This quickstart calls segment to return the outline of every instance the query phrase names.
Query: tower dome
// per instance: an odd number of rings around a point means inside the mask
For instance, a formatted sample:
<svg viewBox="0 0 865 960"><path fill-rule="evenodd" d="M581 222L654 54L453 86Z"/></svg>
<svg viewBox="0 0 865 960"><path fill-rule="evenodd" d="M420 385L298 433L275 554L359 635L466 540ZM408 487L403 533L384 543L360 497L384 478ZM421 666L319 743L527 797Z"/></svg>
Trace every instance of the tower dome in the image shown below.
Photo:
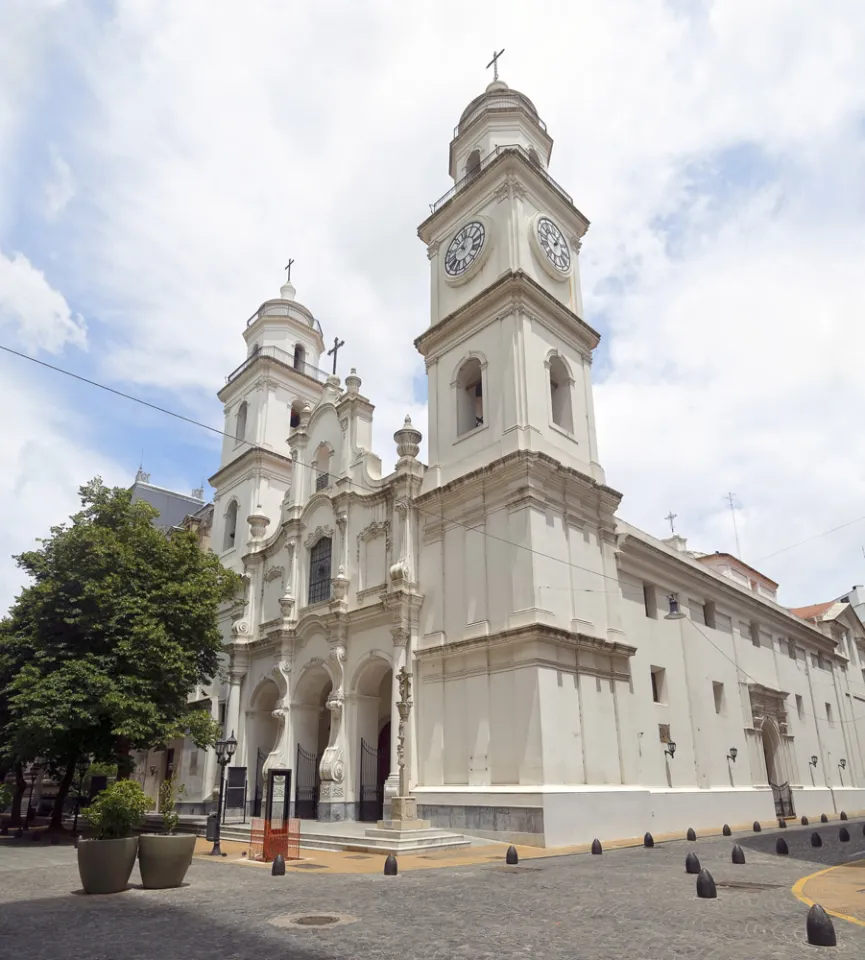
<svg viewBox="0 0 865 960"><path fill-rule="evenodd" d="M504 111L521 110L526 112L545 130L544 125L533 102L522 93L510 88L503 80L495 80L488 85L483 93L471 101L461 115L455 135L460 136L472 123L485 114Z"/></svg>

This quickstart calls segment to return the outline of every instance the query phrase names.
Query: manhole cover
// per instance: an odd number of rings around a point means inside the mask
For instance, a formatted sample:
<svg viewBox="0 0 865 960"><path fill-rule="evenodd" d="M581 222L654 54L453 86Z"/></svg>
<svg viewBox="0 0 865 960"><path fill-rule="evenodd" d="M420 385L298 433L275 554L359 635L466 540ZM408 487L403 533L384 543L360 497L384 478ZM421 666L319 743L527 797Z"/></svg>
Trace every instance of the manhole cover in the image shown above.
<svg viewBox="0 0 865 960"><path fill-rule="evenodd" d="M373 858L369 855L354 854L356 855L350 855L345 857L344 859L355 860L364 860Z"/></svg>
<svg viewBox="0 0 865 960"><path fill-rule="evenodd" d="M290 863L289 866L294 869L327 869L326 865L311 863Z"/></svg>
<svg viewBox="0 0 865 960"><path fill-rule="evenodd" d="M279 927L306 928L316 928L331 927L356 922L357 918L353 916L340 914L322 914L305 914L281 915L271 918L268 922L272 925Z"/></svg>

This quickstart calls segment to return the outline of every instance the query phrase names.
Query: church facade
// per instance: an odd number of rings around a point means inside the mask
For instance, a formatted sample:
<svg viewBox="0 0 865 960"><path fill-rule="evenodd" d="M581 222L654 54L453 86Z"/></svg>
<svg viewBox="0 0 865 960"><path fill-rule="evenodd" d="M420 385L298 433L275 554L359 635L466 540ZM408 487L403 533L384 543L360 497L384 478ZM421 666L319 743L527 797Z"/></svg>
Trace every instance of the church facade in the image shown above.
<svg viewBox="0 0 865 960"><path fill-rule="evenodd" d="M839 634L779 606L774 583L732 556L690 552L681 536L657 541L619 518L621 494L608 485L599 459L592 396L592 354L600 338L584 318L578 258L589 223L548 170L553 142L532 101L496 79L462 114L449 150L453 186L419 227L431 268L431 323L415 342L429 376L428 465L418 459L422 433L407 419L395 432L389 470L371 450L373 408L354 369L343 381L320 370L326 345L319 324L288 282L253 314L243 330L247 356L221 389L226 433L212 507L190 518L225 564L244 576L245 594L224 616L224 675L195 695L239 742L229 773L231 800L252 813L264 809L269 773L291 770L291 813L319 820L378 820L396 792L397 673L404 666L414 678L407 758L420 817L458 832L547 846L749 821L865 807L865 635L853 611ZM177 742L171 755L190 811L203 812L218 776L213 754Z"/></svg>

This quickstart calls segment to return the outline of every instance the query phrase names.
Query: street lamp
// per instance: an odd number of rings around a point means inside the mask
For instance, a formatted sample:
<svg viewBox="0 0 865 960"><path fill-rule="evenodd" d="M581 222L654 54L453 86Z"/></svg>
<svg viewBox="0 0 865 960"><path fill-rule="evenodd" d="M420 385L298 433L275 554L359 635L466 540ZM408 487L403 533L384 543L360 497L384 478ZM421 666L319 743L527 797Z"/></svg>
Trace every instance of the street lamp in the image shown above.
<svg viewBox="0 0 865 960"><path fill-rule="evenodd" d="M27 808L27 812L25 818L25 825L29 825L30 821L35 818L35 812L32 807L32 800L35 786L35 782L42 766L38 762L34 762L31 766L29 774L31 782Z"/></svg>
<svg viewBox="0 0 865 960"><path fill-rule="evenodd" d="M224 786L225 768L233 757L237 746L237 741L232 730L231 736L226 740L218 740L215 745L217 763L219 764L220 770L219 790L215 824L214 825L214 844L210 856L222 856L220 845L220 828L222 812Z"/></svg>
<svg viewBox="0 0 865 960"><path fill-rule="evenodd" d="M729 749L728 757L731 761L735 762L737 757L738 751L735 746L730 748Z"/></svg>
<svg viewBox="0 0 865 960"><path fill-rule="evenodd" d="M847 767L846 766L847 762L845 758L841 758L838 762L839 767L843 770Z"/></svg>
<svg viewBox="0 0 865 960"><path fill-rule="evenodd" d="M676 593L672 593L666 597L669 605L669 611L664 618L666 620L671 620L684 619L685 615L681 610L679 606L678 596Z"/></svg>
<svg viewBox="0 0 865 960"><path fill-rule="evenodd" d="M671 760L673 758L676 750L676 743L672 741L666 742L664 753L670 756Z"/></svg>
<svg viewBox="0 0 865 960"><path fill-rule="evenodd" d="M818 758L816 755L812 755L810 759L809 763L812 767L816 768L818 762Z"/></svg>

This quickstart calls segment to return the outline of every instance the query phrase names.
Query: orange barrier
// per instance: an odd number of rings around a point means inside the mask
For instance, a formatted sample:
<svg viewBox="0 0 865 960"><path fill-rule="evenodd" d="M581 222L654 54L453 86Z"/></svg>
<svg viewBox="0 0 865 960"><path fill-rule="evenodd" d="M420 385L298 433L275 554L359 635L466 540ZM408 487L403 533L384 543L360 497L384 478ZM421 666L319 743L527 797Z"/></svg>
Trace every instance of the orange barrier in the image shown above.
<svg viewBox="0 0 865 960"><path fill-rule="evenodd" d="M249 859L264 862L272 862L279 853L286 860L296 860L300 858L300 820L292 818L287 820L275 819L270 821L260 818L254 818L251 823Z"/></svg>

